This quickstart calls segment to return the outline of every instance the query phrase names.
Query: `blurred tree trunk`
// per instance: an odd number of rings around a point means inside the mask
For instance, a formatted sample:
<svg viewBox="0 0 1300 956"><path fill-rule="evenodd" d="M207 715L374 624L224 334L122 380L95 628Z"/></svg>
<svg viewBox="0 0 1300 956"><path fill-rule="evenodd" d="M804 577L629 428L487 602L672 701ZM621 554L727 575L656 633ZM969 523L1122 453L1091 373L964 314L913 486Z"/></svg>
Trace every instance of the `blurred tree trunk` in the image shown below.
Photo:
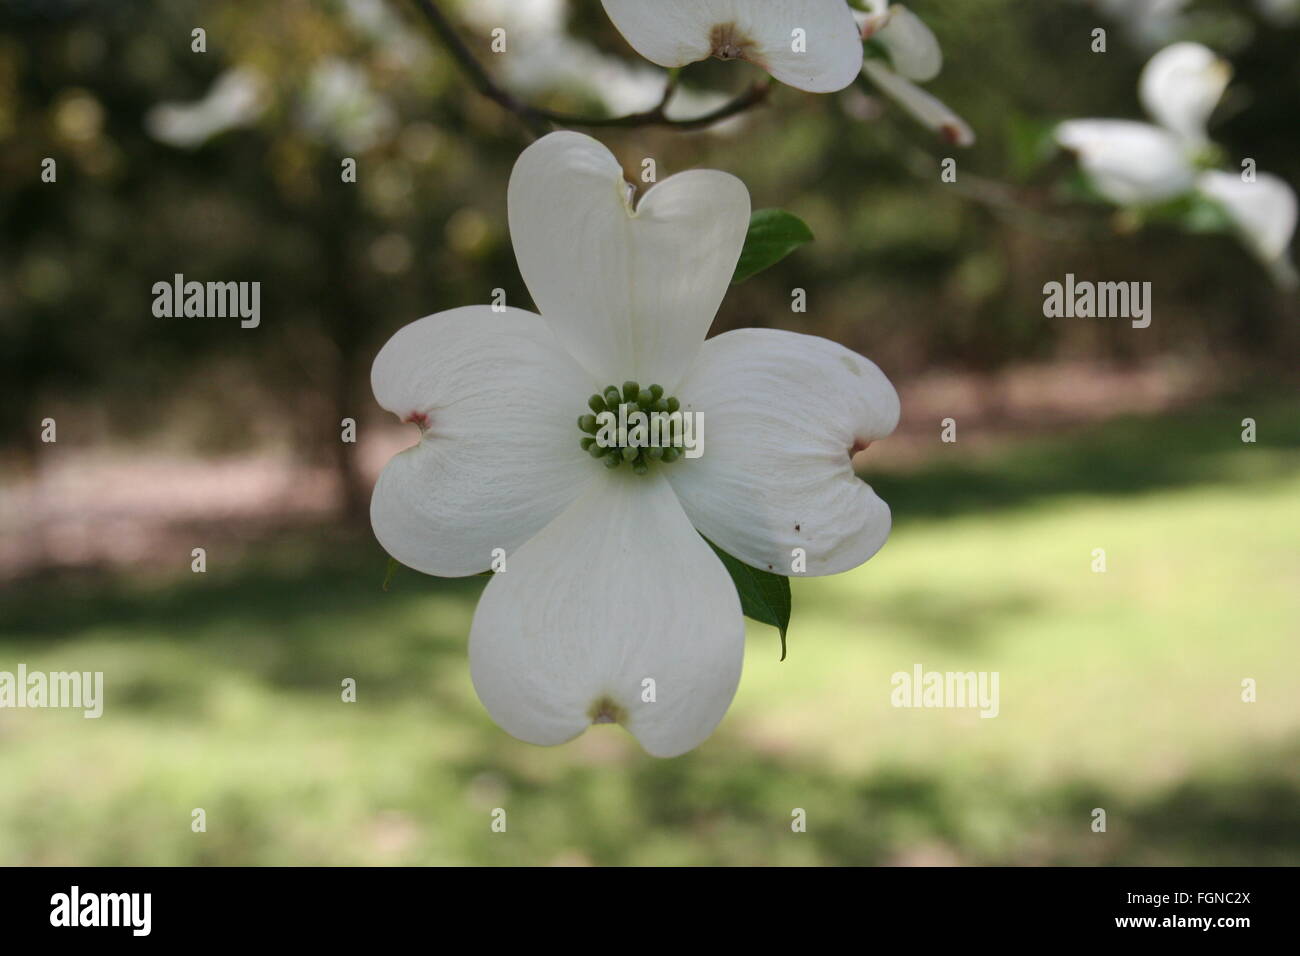
<svg viewBox="0 0 1300 956"><path fill-rule="evenodd" d="M358 440L362 415L357 385L364 365L361 349L364 341L362 309L358 286L361 279L354 267L354 256L348 240L349 231L343 224L360 221L355 188L343 186L339 203L332 206L320 202L317 227L322 242L325 273L323 284L322 318L337 349L337 358L334 364L330 400L333 413L327 434L331 445L331 458L339 492L342 518L348 523L363 526L367 524L369 491L359 460L359 443L342 441L342 420L349 417L358 422Z"/></svg>

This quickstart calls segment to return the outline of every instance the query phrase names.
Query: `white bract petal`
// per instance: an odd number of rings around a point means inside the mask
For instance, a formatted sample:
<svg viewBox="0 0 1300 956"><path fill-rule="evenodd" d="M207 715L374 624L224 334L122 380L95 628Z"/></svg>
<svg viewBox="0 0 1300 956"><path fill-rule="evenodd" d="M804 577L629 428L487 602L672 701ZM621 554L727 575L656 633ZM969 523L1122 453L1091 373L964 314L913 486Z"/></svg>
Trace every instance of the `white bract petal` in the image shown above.
<svg viewBox="0 0 1300 956"><path fill-rule="evenodd" d="M928 128L937 132L949 143L963 147L974 145L975 133L964 120L939 100L898 74L879 59L868 59L863 66L864 74L883 92L889 96L917 120Z"/></svg>
<svg viewBox="0 0 1300 956"><path fill-rule="evenodd" d="M508 553L533 536L573 501L593 476L592 461L578 450L575 421L595 387L587 374L565 353L540 317L513 308L502 313L478 305L429 316L400 329L377 355L372 371L372 386L379 405L422 428L421 442L390 460L372 494L371 523L377 538L388 553L407 566L435 576L463 576L487 570L497 547Z"/></svg>
<svg viewBox="0 0 1300 956"><path fill-rule="evenodd" d="M852 452L893 432L899 417L899 399L893 387L874 363L826 339L782 331L743 328L708 340L678 392L684 408L701 412L707 427L705 455L669 472L669 477L694 525L720 548L754 567L789 576L795 548L805 549L808 575L836 574L865 562L883 545L890 528L890 508L852 471Z"/></svg>
<svg viewBox="0 0 1300 956"><path fill-rule="evenodd" d="M745 59L770 73L778 81L809 92L835 92L851 84L861 67L863 54L858 29L852 12L845 0L602 0L608 16L632 47L649 60L663 67L679 67L713 56L728 59Z"/></svg>
<svg viewBox="0 0 1300 956"><path fill-rule="evenodd" d="M1254 182L1243 181L1240 175L1217 171L1209 171L1201 174L1197 182L1198 189L1205 195L1221 205L1233 222L1251 252L1269 267L1278 283L1288 289L1297 286L1297 273L1289 255L1289 250L1297 228L1297 195L1288 183L1270 173L1257 173Z"/></svg>
<svg viewBox="0 0 1300 956"><path fill-rule="evenodd" d="M734 696L742 668L744 625L736 589L724 567L692 527L666 480L658 474L637 478L624 473L601 474L563 514L510 557L507 569L490 580L474 617L468 651L475 690L497 723L519 740L550 746L573 738L595 722L621 722L651 755L678 756L701 743L718 724Z"/></svg>
<svg viewBox="0 0 1300 956"><path fill-rule="evenodd" d="M1206 130L1209 117L1219 102L1231 77L1231 67L1207 48L1197 43L1185 42L1172 45L1155 54L1144 68L1139 84L1140 99L1151 117L1193 147L1208 143Z"/></svg>
<svg viewBox="0 0 1300 956"><path fill-rule="evenodd" d="M634 208L619 163L603 145L586 135L565 131L544 136L522 153L511 176L508 198L510 232L521 273L542 315L569 352L603 385L631 379L672 389L697 352L727 290L747 233L750 214L749 193L741 181L721 171L695 170L677 174L651 187Z"/></svg>
<svg viewBox="0 0 1300 956"><path fill-rule="evenodd" d="M1058 143L1077 154L1082 168L1100 194L1118 205L1145 205L1161 202L1187 193L1193 187L1195 174L1182 140L1166 130L1146 123L1124 120L1074 120L1060 124L1055 131Z"/></svg>
<svg viewBox="0 0 1300 956"><path fill-rule="evenodd" d="M943 61L942 52L936 37L924 22L901 3L890 7L886 24L875 32L875 39L885 47L888 52L895 71L905 78L920 82L931 80L941 72Z"/></svg>

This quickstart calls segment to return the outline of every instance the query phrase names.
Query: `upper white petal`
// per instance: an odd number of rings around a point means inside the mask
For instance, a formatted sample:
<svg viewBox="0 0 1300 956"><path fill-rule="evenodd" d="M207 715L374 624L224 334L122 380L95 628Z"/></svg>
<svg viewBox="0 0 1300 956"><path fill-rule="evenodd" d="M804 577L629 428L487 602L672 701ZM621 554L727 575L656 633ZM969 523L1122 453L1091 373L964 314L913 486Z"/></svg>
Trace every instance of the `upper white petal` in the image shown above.
<svg viewBox="0 0 1300 956"><path fill-rule="evenodd" d="M852 83L863 63L860 36L851 8L842 0L602 0L607 14L632 47L649 60L665 67L683 66L715 54L718 37L734 38L741 56L771 73L779 81L810 92L830 92L842 89ZM796 31L802 31L802 44L796 42Z"/></svg>
<svg viewBox="0 0 1300 956"><path fill-rule="evenodd" d="M906 7L900 4L890 6L888 23L874 35L889 53L892 64L897 73L911 80L922 82L932 79L941 72L943 61L942 51L936 37L926 24Z"/></svg>
<svg viewBox="0 0 1300 956"><path fill-rule="evenodd" d="M593 475L593 461L581 451L576 423L595 387L588 375L566 354L540 317L514 308L498 314L485 305L430 315L399 330L380 351L372 368L372 386L378 403L402 419L428 423L418 444L394 457L379 476L371 501L371 520L375 535L388 553L407 566L429 574L457 577L488 569L495 547L510 552L541 529L576 497Z"/></svg>
<svg viewBox="0 0 1300 956"><path fill-rule="evenodd" d="M1077 153L1081 166L1097 190L1110 201L1120 205L1141 205L1155 203L1185 194L1193 187L1195 172L1188 158L1184 142L1168 131L1150 124L1126 120L1075 120L1062 123L1056 129L1056 139L1061 145Z"/></svg>
<svg viewBox="0 0 1300 956"><path fill-rule="evenodd" d="M1197 43L1181 42L1169 46L1155 54L1144 68L1139 83L1140 99L1151 117L1192 146L1207 143L1206 127L1210 116L1220 100L1231 78L1231 67L1207 48Z"/></svg>
<svg viewBox="0 0 1300 956"><path fill-rule="evenodd" d="M1275 277L1283 286L1292 287L1296 284L1296 270L1289 256L1289 249L1297 228L1298 208L1296 193L1288 183L1273 174L1259 172L1253 182L1244 182L1240 175L1218 171L1207 171L1199 177L1197 184L1200 191L1220 204L1230 216L1252 253L1272 269Z"/></svg>
<svg viewBox="0 0 1300 956"><path fill-rule="evenodd" d="M901 76L878 59L868 59L863 65L864 73L883 91L926 127L940 133L947 142L958 146L971 146L975 141L975 133L964 120L939 100Z"/></svg>
<svg viewBox="0 0 1300 956"><path fill-rule="evenodd" d="M663 475L633 476L624 469L612 474L597 466L601 473L563 514L509 558L505 571L494 576L483 593L473 621L469 649L472 678L479 697L498 724L520 740L543 745L559 744L583 732L606 700L649 754L667 757L686 752L701 743L719 723L734 696L742 668L744 624L735 586L717 557L694 530Z"/></svg>
<svg viewBox="0 0 1300 956"><path fill-rule="evenodd" d="M826 339L782 331L743 328L708 340L678 393L684 408L702 413L704 428L703 456L674 463L666 472L696 528L725 551L755 567L789 576L794 548L805 549L808 575L834 574L862 564L882 546L890 529L889 507L852 471L851 449L891 434L899 419L899 396L879 368L863 357Z"/></svg>
<svg viewBox="0 0 1300 956"><path fill-rule="evenodd" d="M614 156L594 138L565 130L547 135L526 148L513 169L508 194L510 232L521 273L544 318L569 352L601 382L614 385L630 379L671 389L697 353L729 285L748 229L751 202L745 184L727 173L693 169L653 185L634 208L629 204L630 189Z"/></svg>

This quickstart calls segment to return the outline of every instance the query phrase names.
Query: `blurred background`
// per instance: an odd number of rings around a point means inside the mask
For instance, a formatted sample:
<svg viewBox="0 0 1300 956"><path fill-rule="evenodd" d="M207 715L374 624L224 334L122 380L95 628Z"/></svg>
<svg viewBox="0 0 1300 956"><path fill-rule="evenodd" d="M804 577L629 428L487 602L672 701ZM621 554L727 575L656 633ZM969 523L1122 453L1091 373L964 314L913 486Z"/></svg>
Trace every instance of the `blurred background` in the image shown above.
<svg viewBox="0 0 1300 956"><path fill-rule="evenodd" d="M756 325L825 335L874 359L901 388L904 424L865 455L864 474L895 511L892 540L868 565L836 578L796 581L787 661L772 629L751 623L745 674L733 709L706 745L674 761L648 758L619 727L597 727L564 748L534 749L494 727L471 688L464 646L482 578L445 582L389 565L367 527L368 490L386 459L417 436L376 407L367 385L371 359L394 330L420 316L492 297L529 307L506 232L506 180L528 130L471 88L408 0L287 0L265 4L179 0L1 0L0 50L0 669L105 671L105 716L58 710L0 710L0 864L1275 864L1300 862L1300 432L1296 376L1298 306L1230 234L1147 220L1095 201L1049 139L1054 123L1070 117L1142 118L1135 87L1143 62L1167 41L1197 38L1233 63L1235 78L1210 127L1222 150L1300 185L1300 30L1290 2L914 1L945 47L944 73L928 87L974 126L978 144L957 152L865 85L823 97L777 87L766 105L710 131L597 130L630 171L654 156L660 176L699 165L739 174L759 207L781 206L805 219L817 240L729 294L713 331ZM633 54L594 0L477 0L441 4L496 79L524 99L573 112L608 116L655 105L665 74ZM1154 321L1141 331L1122 320L1043 318L1044 282L1080 279L1153 282ZM1001 715L890 707L891 674L924 669L1001 673ZM154 317L152 286L178 273L189 279L261 281L261 321ZM760 75L745 63L689 66L674 116L707 110ZM508 53L488 52L493 27L507 28ZM807 313L790 312L791 288L808 290ZM958 182L940 182L939 163L957 157ZM494 807L509 811L508 833L490 832ZM808 833L791 833L792 808L807 810ZM1090 831L1094 807L1108 810L1108 832ZM1107 53L1090 51L1095 27L1108 30ZM1258 702L1240 701L1244 678L1258 681ZM207 572L190 571L194 547L207 549ZM41 182L43 158L57 160L57 183ZM357 421L357 443L340 441L342 419ZM957 442L940 442L942 419L957 421ZM357 680L357 703L340 702L345 677ZM343 159L357 160L356 183L341 182ZM196 807L207 811L207 833L190 831ZM1257 422L1258 441L1242 442L1244 418Z"/></svg>

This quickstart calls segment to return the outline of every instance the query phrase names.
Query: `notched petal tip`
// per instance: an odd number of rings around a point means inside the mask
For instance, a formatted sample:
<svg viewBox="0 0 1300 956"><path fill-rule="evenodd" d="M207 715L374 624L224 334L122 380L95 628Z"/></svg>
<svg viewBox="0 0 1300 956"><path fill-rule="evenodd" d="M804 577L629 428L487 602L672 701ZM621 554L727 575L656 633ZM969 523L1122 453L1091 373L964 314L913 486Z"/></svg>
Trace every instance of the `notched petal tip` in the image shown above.
<svg viewBox="0 0 1300 956"><path fill-rule="evenodd" d="M722 60L741 59L763 66L756 58L757 46L753 40L742 32L734 22L714 24L710 32L710 55Z"/></svg>
<svg viewBox="0 0 1300 956"><path fill-rule="evenodd" d="M587 712L592 724L625 724L628 716L627 710L616 702L608 695L603 695L592 703Z"/></svg>
<svg viewBox="0 0 1300 956"><path fill-rule="evenodd" d="M426 411L413 410L401 418L402 424L415 424L420 429L421 433L427 432L431 426L431 413Z"/></svg>

